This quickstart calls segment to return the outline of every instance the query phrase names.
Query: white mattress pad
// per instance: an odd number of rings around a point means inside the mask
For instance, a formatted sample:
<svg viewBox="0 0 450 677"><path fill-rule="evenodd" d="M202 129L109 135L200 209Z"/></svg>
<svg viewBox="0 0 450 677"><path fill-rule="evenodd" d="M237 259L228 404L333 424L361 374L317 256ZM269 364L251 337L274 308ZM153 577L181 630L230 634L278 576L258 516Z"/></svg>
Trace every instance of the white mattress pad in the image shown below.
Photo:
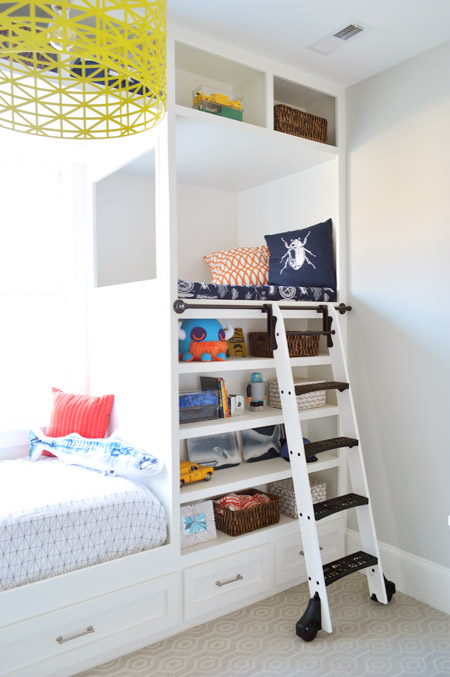
<svg viewBox="0 0 450 677"><path fill-rule="evenodd" d="M107 477L98 472L78 466L68 466L53 457L31 462L24 458L0 461L0 590L4 590L162 545L167 537L167 521L163 507L148 487L132 480L121 477Z"/></svg>

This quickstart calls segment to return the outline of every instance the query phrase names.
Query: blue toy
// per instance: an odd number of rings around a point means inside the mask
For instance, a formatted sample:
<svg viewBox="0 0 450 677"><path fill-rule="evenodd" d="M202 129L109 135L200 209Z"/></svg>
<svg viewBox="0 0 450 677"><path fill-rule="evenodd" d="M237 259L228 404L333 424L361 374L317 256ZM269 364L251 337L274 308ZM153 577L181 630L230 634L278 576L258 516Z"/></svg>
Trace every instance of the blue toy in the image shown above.
<svg viewBox="0 0 450 677"><path fill-rule="evenodd" d="M179 322L179 360L184 362L197 361L203 361L208 362L213 360L220 361L226 360L227 347L227 340L231 338L234 333L234 329L229 324L225 330L218 320L202 319L190 319Z"/></svg>

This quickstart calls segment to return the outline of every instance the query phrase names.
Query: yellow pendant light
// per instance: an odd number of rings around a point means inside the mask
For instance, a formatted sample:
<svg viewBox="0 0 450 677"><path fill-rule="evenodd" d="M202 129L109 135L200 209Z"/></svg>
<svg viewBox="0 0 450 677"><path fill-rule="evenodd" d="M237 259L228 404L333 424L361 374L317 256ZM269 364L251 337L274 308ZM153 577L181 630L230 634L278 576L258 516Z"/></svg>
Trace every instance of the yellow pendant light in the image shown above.
<svg viewBox="0 0 450 677"><path fill-rule="evenodd" d="M46 137L78 139L96 139L126 136L144 131L156 125L164 117L166 102L166 0L147 2L140 0L57 0L57 2L0 2L0 127Z"/></svg>

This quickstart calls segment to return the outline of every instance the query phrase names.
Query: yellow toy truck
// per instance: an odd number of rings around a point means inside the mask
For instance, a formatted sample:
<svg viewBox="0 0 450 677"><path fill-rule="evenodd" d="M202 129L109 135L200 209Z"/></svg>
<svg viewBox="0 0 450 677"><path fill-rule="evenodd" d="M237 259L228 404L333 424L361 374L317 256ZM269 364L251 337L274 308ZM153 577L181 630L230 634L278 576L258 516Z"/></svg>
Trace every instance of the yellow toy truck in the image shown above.
<svg viewBox="0 0 450 677"><path fill-rule="evenodd" d="M243 111L242 101L238 98L231 100L229 95L222 93L209 91L202 86L193 91L193 108L232 119L242 121Z"/></svg>
<svg viewBox="0 0 450 677"><path fill-rule="evenodd" d="M202 480L209 481L214 473L214 468L197 464L187 461L180 461L180 488L185 484Z"/></svg>

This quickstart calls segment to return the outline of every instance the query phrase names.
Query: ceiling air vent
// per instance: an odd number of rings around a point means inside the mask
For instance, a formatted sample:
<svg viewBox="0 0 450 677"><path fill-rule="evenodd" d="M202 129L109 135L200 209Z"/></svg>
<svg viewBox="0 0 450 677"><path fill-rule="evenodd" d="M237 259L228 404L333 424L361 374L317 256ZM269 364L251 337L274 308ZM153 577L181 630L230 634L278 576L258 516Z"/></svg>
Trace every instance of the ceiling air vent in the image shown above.
<svg viewBox="0 0 450 677"><path fill-rule="evenodd" d="M364 30L364 28L355 24L350 24L333 34L333 37L346 41L354 37L360 33Z"/></svg>
<svg viewBox="0 0 450 677"><path fill-rule="evenodd" d="M363 33L370 31L372 27L359 21L352 21L338 30L331 33L322 39L310 46L309 49L320 53L324 55L327 55L342 47L347 43L361 35Z"/></svg>

